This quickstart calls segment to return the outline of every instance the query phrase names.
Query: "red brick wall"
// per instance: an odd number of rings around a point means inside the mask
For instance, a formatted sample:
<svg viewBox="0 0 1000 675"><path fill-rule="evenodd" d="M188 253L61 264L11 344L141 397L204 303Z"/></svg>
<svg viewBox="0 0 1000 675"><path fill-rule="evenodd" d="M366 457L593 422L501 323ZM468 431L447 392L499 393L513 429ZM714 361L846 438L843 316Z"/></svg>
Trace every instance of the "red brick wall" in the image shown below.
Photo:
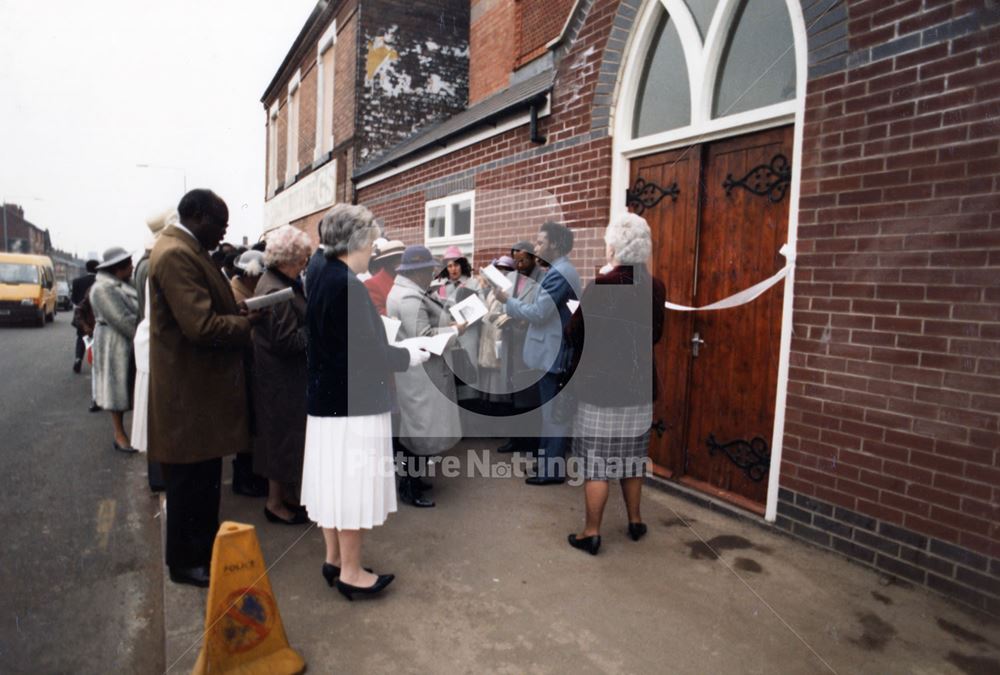
<svg viewBox="0 0 1000 675"><path fill-rule="evenodd" d="M1000 556L1000 188L1000 27L970 31L961 27L969 10L984 10L986 2L904 2L893 5L873 0L848 3L851 51L871 49L870 63L810 81L807 101L793 338L781 487L989 556ZM940 32L914 33L952 20Z"/></svg>
<svg viewBox="0 0 1000 675"><path fill-rule="evenodd" d="M516 0L517 10L517 57L515 66L520 66L545 53L547 44L559 35L566 22L567 16L575 4L575 0Z"/></svg>
<svg viewBox="0 0 1000 675"><path fill-rule="evenodd" d="M469 105L474 104L507 87L516 56L515 0L471 0L469 87Z"/></svg>

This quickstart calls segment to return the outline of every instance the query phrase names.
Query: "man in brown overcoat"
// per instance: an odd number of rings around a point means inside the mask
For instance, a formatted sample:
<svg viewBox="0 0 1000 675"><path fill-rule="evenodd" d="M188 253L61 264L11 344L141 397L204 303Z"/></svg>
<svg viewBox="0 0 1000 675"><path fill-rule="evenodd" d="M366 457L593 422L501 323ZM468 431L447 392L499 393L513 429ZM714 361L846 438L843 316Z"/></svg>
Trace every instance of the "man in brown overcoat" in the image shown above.
<svg viewBox="0 0 1000 675"><path fill-rule="evenodd" d="M167 512L166 560L172 581L207 587L214 538L218 529L222 457L249 445L249 414L242 352L251 345L251 326L259 317L239 309L228 283L208 254L221 243L228 226L228 207L214 192L198 189L185 194L178 206L180 223L165 230L151 251L149 269L150 299L150 384L148 414L148 450L150 460L163 463L166 482Z"/></svg>

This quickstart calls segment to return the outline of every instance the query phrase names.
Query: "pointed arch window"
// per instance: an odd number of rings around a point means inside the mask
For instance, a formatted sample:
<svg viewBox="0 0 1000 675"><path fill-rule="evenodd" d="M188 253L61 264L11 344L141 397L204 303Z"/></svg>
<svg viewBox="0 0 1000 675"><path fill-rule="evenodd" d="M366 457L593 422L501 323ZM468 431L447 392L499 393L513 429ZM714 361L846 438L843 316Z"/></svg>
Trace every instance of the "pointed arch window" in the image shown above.
<svg viewBox="0 0 1000 675"><path fill-rule="evenodd" d="M633 72L638 76L629 87L635 96L630 101L631 111L621 120L637 146L652 140L679 138L746 123L748 118L771 119L794 114L797 81L795 38L787 0L651 0L643 17L648 31L637 46L640 51L633 57Z"/></svg>
<svg viewBox="0 0 1000 675"><path fill-rule="evenodd" d="M691 111L688 76L683 49L677 31L666 12L662 12L645 65L640 87L633 130L634 137L640 137L689 125L691 120Z"/></svg>
<svg viewBox="0 0 1000 675"><path fill-rule="evenodd" d="M772 104L795 99L796 76L793 32L785 0L753 0L750 10L750 0L742 0L736 13L723 52L720 70L714 86L713 118L744 112Z"/></svg>

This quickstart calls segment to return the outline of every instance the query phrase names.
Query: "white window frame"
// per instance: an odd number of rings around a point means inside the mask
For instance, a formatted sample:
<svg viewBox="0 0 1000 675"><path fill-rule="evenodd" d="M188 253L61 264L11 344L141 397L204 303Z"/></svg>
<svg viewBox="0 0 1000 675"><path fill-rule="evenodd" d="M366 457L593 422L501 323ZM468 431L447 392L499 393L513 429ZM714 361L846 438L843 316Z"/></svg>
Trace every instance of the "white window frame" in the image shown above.
<svg viewBox="0 0 1000 675"><path fill-rule="evenodd" d="M808 66L808 34L800 0L785 0L795 41L793 48L796 60L796 97L791 100L744 112L712 119L712 99L717 73L739 0L720 0L703 41L697 25L684 0L645 0L626 50L616 96L612 127L613 153L611 204L612 215L627 212L626 191L629 184L629 163L632 158L794 123L794 134L787 243L790 251L796 251L801 179L801 164ZM691 123L686 126L638 138L631 137L643 67L657 27L655 19L660 8L667 11L678 32L687 64L691 106ZM792 268L784 284L783 315L780 341L777 386L765 520L772 523L776 520L781 471L787 395L794 293L794 253L789 260Z"/></svg>
<svg viewBox="0 0 1000 675"><path fill-rule="evenodd" d="M436 254L453 245L457 245L467 254L471 254L473 249L475 230L475 191L472 190L425 202L424 235L425 246ZM467 200L470 204L470 233L461 235L453 235L452 206ZM445 236L432 238L429 235L429 224L431 210L440 207L445 207Z"/></svg>
<svg viewBox="0 0 1000 675"><path fill-rule="evenodd" d="M301 81L301 71L297 69L288 86L286 125L287 138L286 149L286 165L285 186L292 184L300 169L298 158L299 92Z"/></svg>
<svg viewBox="0 0 1000 675"><path fill-rule="evenodd" d="M276 192L278 179L277 172L278 161L277 152L278 145L277 122L279 111L279 103L276 101L271 107L268 112L267 137L268 148L267 157L267 190L268 198L272 197Z"/></svg>
<svg viewBox="0 0 1000 675"><path fill-rule="evenodd" d="M317 74L316 127L315 147L313 161L319 161L321 157L334 147L333 118L331 113L330 126L327 130L324 126L326 111L326 102L329 93L331 112L332 112L333 101L332 97L335 91L335 80L336 52L333 52L332 71L329 75L329 83L330 91L326 92L327 80L324 65L324 55L336 46L337 25L335 19L322 37L317 45L316 70Z"/></svg>

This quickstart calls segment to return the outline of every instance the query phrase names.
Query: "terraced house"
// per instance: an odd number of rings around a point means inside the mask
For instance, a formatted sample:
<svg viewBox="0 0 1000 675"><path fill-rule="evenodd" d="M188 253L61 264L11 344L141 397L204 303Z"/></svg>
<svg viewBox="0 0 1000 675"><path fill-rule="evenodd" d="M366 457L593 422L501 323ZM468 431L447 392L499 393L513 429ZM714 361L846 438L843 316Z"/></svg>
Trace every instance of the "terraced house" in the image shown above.
<svg viewBox="0 0 1000 675"><path fill-rule="evenodd" d="M699 308L770 279L775 283L752 302L722 311L671 312L656 354L660 382L650 454L658 476L702 499L714 498L838 554L1000 615L1000 45L1000 8L990 0L482 0L444 3L414 2L366 15L367 2L320 4L264 98L269 118L268 225L292 221L310 229L333 198L365 203L382 219L391 237L437 249L456 244L482 264L555 217L576 230L575 264L588 277L604 262L603 229L612 215L629 209L646 217L654 232L654 272L667 284L669 302ZM293 191L327 170L335 189L305 206ZM317 92L311 76L335 70L332 103ZM333 66L322 50L335 17ZM316 99L317 113L306 112L304 101ZM431 4L442 21L427 21Z"/></svg>

